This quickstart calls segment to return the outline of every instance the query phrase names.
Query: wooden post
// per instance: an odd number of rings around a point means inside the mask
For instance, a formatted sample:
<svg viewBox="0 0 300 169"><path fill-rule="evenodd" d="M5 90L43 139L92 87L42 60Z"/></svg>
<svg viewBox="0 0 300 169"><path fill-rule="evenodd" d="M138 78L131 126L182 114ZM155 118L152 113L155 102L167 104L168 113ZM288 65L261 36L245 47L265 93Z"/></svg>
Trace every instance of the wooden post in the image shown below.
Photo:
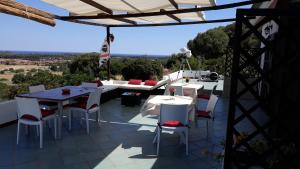
<svg viewBox="0 0 300 169"><path fill-rule="evenodd" d="M109 46L109 51L108 51L110 55L110 36L109 38L110 34L110 27L106 27L106 31L107 35L106 33L107 42ZM108 79L106 80L110 80L110 75L111 77L110 72L110 59L108 59L107 64L107 72L108 76L107 77Z"/></svg>

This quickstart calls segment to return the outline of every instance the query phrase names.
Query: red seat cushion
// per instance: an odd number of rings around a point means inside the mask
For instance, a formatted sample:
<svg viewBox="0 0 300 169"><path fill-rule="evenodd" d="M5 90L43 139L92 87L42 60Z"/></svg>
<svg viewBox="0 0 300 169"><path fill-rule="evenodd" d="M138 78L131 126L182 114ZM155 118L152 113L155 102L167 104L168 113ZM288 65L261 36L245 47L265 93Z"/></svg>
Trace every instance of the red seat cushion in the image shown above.
<svg viewBox="0 0 300 169"><path fill-rule="evenodd" d="M48 116L52 115L56 112L53 110L45 110L41 109L42 118L44 118ZM36 121L37 121L39 120L35 117L29 114L26 114L24 115L20 118L24 119Z"/></svg>
<svg viewBox="0 0 300 169"><path fill-rule="evenodd" d="M83 101L75 103L68 105L66 106L68 107L74 107L84 109L86 109L87 103L86 101ZM98 106L99 105L95 104L93 105L88 109L91 109Z"/></svg>
<svg viewBox="0 0 300 169"><path fill-rule="evenodd" d="M45 101L39 101L39 104L49 106L57 106L57 102Z"/></svg>
<svg viewBox="0 0 300 169"><path fill-rule="evenodd" d="M211 112L200 110L199 109L196 113L197 116L200 117L207 118L211 118L210 113Z"/></svg>
<svg viewBox="0 0 300 169"><path fill-rule="evenodd" d="M138 92L133 93L136 95L134 96L140 96L142 94Z"/></svg>
<svg viewBox="0 0 300 169"><path fill-rule="evenodd" d="M168 121L167 121L161 126L172 127L180 127L184 126L180 121L172 120Z"/></svg>
<svg viewBox="0 0 300 169"><path fill-rule="evenodd" d="M203 99L209 100L210 96L209 95L201 94L203 95L198 95L198 98Z"/></svg>
<svg viewBox="0 0 300 169"><path fill-rule="evenodd" d="M134 79L130 79L128 83L128 84L139 85L141 84L142 80Z"/></svg>
<svg viewBox="0 0 300 169"><path fill-rule="evenodd" d="M157 83L157 81L155 80L146 80L144 84L145 85L151 86L155 86Z"/></svg>
<svg viewBox="0 0 300 169"><path fill-rule="evenodd" d="M99 86L103 86L103 82L102 84L101 80L96 80L94 81L93 82L93 83L97 83L98 88Z"/></svg>
<svg viewBox="0 0 300 169"><path fill-rule="evenodd" d="M89 96L82 96L80 97L73 99L77 101L80 102L87 102Z"/></svg>

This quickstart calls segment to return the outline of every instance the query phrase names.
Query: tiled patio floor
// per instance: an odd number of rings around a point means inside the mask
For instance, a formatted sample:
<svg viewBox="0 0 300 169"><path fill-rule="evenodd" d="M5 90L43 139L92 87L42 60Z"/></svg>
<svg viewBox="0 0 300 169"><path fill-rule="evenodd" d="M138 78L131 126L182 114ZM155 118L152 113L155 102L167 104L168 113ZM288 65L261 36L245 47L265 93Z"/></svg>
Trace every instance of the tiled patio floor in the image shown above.
<svg viewBox="0 0 300 169"><path fill-rule="evenodd" d="M66 130L67 124L67 119L64 119L63 139L59 140L54 140L51 129L44 129L44 148L39 150L39 138L36 136L34 127L30 130L30 134L27 137L22 129L20 145L16 146L16 125L0 128L0 169L78 169L154 169L161 168L166 169L170 168L175 169L181 169L185 168L194 169L217 169L221 168L220 162L210 153L223 151L220 143L224 138L226 130L227 108L227 100L220 99L217 105L214 126L214 133L211 139L206 139L205 124L200 123L199 128L192 127L190 131L190 153L187 157L185 154L185 146L179 144L179 138L177 134L163 134L162 138L160 156L156 157L156 147L152 142L154 135L154 131L157 120L155 117L143 117L139 114L140 106L132 107L125 107L120 105L120 99L115 99L102 104L101 127L97 128L94 122L91 123L91 133L87 136L84 126L82 127L79 122L79 117L75 117L74 122L73 130L70 132Z"/></svg>

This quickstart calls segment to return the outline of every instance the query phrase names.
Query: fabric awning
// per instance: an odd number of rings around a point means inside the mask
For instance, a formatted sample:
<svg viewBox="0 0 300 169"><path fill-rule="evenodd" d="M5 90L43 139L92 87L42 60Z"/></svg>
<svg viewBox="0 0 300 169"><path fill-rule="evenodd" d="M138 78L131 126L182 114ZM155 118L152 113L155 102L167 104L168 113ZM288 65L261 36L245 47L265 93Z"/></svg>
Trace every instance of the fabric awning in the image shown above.
<svg viewBox="0 0 300 169"><path fill-rule="evenodd" d="M153 12L167 11L181 9L189 8L206 7L215 6L216 4L215 0L42 0L42 1L63 9L67 10L72 16L79 16L92 15L105 14L109 15L122 14L133 14ZM106 18L89 20L100 24L109 25L139 24L156 23L170 23L174 22L195 21L201 21L205 20L204 14L201 12L189 12L191 13L186 13L170 15L147 16L143 17L135 17L119 19Z"/></svg>

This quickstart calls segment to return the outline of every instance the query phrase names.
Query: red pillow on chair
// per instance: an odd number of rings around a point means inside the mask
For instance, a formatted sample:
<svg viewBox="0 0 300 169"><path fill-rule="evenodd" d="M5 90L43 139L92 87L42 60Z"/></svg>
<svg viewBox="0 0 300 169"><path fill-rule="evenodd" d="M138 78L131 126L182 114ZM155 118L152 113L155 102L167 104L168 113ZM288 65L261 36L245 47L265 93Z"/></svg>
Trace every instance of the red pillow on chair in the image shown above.
<svg viewBox="0 0 300 169"><path fill-rule="evenodd" d="M142 80L134 79L130 79L128 83L128 84L139 85L141 84Z"/></svg>
<svg viewBox="0 0 300 169"><path fill-rule="evenodd" d="M97 83L98 88L99 86L103 86L103 82L102 84L101 80L96 80L94 81L93 82L93 83Z"/></svg>
<svg viewBox="0 0 300 169"><path fill-rule="evenodd" d="M144 85L153 86L154 86L158 83L157 82L156 80L145 80L145 81Z"/></svg>

